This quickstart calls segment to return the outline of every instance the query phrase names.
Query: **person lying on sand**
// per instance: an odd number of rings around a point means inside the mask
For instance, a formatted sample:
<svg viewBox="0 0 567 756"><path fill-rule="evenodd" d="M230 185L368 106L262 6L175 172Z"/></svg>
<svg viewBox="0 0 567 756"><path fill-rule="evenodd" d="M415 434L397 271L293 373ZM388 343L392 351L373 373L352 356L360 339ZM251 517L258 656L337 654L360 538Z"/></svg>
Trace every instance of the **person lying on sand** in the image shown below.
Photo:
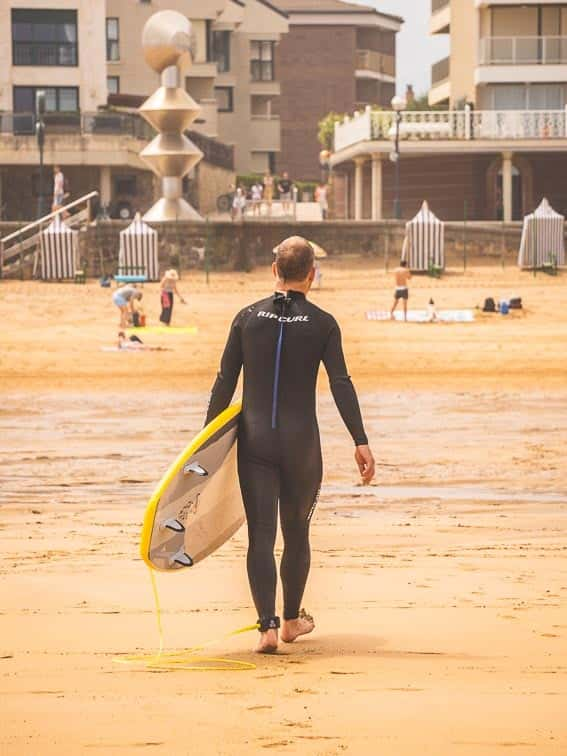
<svg viewBox="0 0 567 756"><path fill-rule="evenodd" d="M322 477L321 449L316 414L316 383L320 362L324 362L335 402L355 444L355 460L364 483L369 483L374 476L375 465L364 428L356 392L350 379L342 350L340 329L334 317L311 303L306 299L315 275L313 246L306 240L296 235L283 241L275 250L275 261L272 267L276 292L265 299L241 310L234 319L210 399L206 422L211 421L230 405L242 367L245 377L238 443L238 469L248 526L249 541L247 564L251 592L258 615L260 639L255 651L270 654L277 650L280 619L276 614L276 588L277 578L274 550L279 506L279 515L284 542L280 571L283 587L283 622L281 626L281 640L290 642L314 629L314 620L300 608L310 566L309 526L315 507Z"/></svg>
<svg viewBox="0 0 567 756"><path fill-rule="evenodd" d="M139 351L166 351L167 348L159 346L152 346L144 344L138 336L134 335L127 337L124 331L120 331L118 334L118 349L122 350Z"/></svg>

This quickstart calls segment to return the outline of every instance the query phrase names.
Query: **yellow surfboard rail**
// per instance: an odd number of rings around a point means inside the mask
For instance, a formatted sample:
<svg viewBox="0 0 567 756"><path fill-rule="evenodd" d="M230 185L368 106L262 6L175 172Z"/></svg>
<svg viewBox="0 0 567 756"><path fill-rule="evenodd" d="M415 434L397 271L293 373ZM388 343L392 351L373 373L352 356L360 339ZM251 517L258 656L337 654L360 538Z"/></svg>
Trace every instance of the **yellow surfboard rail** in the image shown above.
<svg viewBox="0 0 567 756"><path fill-rule="evenodd" d="M150 569L163 572L184 572L184 570L167 570L156 567L149 559L149 552L156 510L163 494L174 478L180 471L186 462L195 452L224 426L240 413L243 404L239 401L226 409L205 427L201 431L178 456L168 469L160 481L149 501L145 511L142 528L140 546L140 555Z"/></svg>

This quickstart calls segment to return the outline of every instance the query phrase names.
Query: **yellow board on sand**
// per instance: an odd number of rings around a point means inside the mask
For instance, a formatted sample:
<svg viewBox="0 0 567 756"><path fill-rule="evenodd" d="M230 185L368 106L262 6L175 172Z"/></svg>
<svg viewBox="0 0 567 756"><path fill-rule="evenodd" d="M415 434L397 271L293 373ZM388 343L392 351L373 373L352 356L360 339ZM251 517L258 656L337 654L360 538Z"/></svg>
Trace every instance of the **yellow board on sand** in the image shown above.
<svg viewBox="0 0 567 756"><path fill-rule="evenodd" d="M189 444L168 469L151 497L146 510L141 537L140 551L143 559L150 568L162 571L179 570L197 563L223 545L241 526L245 517L237 470L237 434L241 402L231 406L205 427Z"/></svg>
<svg viewBox="0 0 567 756"><path fill-rule="evenodd" d="M148 326L144 327L131 328L127 329L127 334L163 334L172 335L187 334L194 335L198 333L198 329L197 326L183 326L179 327L171 326Z"/></svg>

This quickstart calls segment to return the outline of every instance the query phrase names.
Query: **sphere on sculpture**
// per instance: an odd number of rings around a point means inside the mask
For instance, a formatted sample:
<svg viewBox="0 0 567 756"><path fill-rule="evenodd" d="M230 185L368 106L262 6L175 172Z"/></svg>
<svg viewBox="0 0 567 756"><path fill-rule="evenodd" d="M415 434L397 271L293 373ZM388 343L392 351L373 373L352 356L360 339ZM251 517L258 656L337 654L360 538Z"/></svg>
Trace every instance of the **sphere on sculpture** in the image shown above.
<svg viewBox="0 0 567 756"><path fill-rule="evenodd" d="M142 35L142 44L145 61L153 70L159 73L170 66L177 66L184 67L191 62L192 32L191 22L182 14L176 11L164 10L153 14L145 24Z"/></svg>

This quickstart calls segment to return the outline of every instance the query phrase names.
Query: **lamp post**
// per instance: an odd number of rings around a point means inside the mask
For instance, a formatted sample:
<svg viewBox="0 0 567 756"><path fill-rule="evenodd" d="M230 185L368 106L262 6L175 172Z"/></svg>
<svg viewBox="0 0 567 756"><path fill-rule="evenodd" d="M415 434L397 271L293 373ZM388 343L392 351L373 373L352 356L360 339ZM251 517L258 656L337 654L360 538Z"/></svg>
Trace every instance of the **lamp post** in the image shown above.
<svg viewBox="0 0 567 756"><path fill-rule="evenodd" d="M395 164L395 187L394 210L394 219L401 219L400 192L400 157L399 138L400 126L403 116L403 112L406 107L406 101L402 98L398 96L394 96L391 101L391 106L395 113L395 134L394 153L390 156Z"/></svg>
<svg viewBox="0 0 567 756"><path fill-rule="evenodd" d="M39 152L39 166L38 209L38 217L43 217L43 179L44 157L45 131L45 124L43 118L45 111L45 90L36 90L35 107L35 131Z"/></svg>

